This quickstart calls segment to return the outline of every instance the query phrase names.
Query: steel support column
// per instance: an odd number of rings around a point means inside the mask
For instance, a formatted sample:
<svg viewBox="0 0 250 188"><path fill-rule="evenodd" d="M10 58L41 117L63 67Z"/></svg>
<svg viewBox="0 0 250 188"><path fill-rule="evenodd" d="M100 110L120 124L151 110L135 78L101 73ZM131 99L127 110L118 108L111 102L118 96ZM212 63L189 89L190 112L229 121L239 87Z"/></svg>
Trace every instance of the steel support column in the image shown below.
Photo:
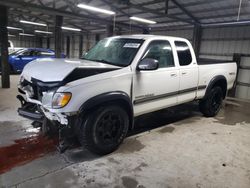
<svg viewBox="0 0 250 188"><path fill-rule="evenodd" d="M66 54L69 59L70 57L70 36L67 36L66 39Z"/></svg>
<svg viewBox="0 0 250 188"><path fill-rule="evenodd" d="M113 36L114 32L113 34L113 25L108 24L106 27L106 31L107 37Z"/></svg>
<svg viewBox="0 0 250 188"><path fill-rule="evenodd" d="M195 24L197 25L194 25L193 32L193 40L192 42L194 50L195 53L197 58L199 57L200 48L202 36L202 28L199 24Z"/></svg>
<svg viewBox="0 0 250 188"><path fill-rule="evenodd" d="M83 35L80 35L79 38L79 58L81 58L83 54Z"/></svg>
<svg viewBox="0 0 250 188"><path fill-rule="evenodd" d="M56 58L60 58L61 57L62 49L62 31L61 27L63 23L63 16L60 16L56 15L55 20L55 30L54 34L55 42L55 54Z"/></svg>
<svg viewBox="0 0 250 188"><path fill-rule="evenodd" d="M169 6L169 0L165 0L165 14L168 14Z"/></svg>
<svg viewBox="0 0 250 188"><path fill-rule="evenodd" d="M143 28L143 32L142 30L143 34L150 34L150 32L149 28Z"/></svg>
<svg viewBox="0 0 250 188"><path fill-rule="evenodd" d="M228 91L228 95L226 96L232 97L236 97L236 88L238 79L240 66L241 60L241 54L234 54L233 57L233 61L236 62L237 66L236 79L235 81L232 89Z"/></svg>
<svg viewBox="0 0 250 188"><path fill-rule="evenodd" d="M95 43L98 43L100 40L100 34L96 34L95 37Z"/></svg>
<svg viewBox="0 0 250 188"><path fill-rule="evenodd" d="M42 48L43 46L43 37L39 36L38 38L37 36L37 47Z"/></svg>
<svg viewBox="0 0 250 188"><path fill-rule="evenodd" d="M8 22L8 8L5 6L0 6L0 34L1 52L1 69L2 75L1 79L2 83L2 88L10 88L10 69L8 61L8 32L7 28Z"/></svg>
<svg viewBox="0 0 250 188"><path fill-rule="evenodd" d="M50 37L47 37L46 42L46 46L49 50L50 46Z"/></svg>
<svg viewBox="0 0 250 188"><path fill-rule="evenodd" d="M89 51L90 47L90 34L88 32L86 35L86 52Z"/></svg>

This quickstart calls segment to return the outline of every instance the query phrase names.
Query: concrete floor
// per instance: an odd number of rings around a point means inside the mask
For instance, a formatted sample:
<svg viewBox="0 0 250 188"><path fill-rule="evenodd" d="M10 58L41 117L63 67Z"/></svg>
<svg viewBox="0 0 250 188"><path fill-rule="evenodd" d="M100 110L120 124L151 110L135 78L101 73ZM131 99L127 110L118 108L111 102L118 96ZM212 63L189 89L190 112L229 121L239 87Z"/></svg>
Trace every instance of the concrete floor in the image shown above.
<svg viewBox="0 0 250 188"><path fill-rule="evenodd" d="M189 188L189 187L246 188L250 188L250 104L241 102L228 101L223 109L217 117L213 118L204 118L197 110L197 104L190 104L177 107L169 110L165 110L147 115L136 120L136 130L132 132L117 151L107 156L99 157L79 148L72 149L63 154L53 151L25 164L17 166L6 172L0 175L0 187L62 187L99 187L154 188L168 188L172 187ZM19 105L15 98L16 94L17 76L11 76L12 85L12 89L0 89L0 148L13 145L15 140L31 136L38 133L31 126L29 121L17 116L16 110Z"/></svg>

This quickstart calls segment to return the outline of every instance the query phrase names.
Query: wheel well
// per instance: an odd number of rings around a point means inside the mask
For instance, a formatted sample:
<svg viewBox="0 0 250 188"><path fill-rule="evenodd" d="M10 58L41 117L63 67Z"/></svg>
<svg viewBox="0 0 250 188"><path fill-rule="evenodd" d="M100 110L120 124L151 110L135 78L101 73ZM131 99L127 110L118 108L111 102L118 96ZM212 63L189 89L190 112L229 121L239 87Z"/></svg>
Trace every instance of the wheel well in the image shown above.
<svg viewBox="0 0 250 188"><path fill-rule="evenodd" d="M227 91L227 83L225 79L220 79L216 81L211 88L213 88L217 86L221 88L223 92L223 98L225 99Z"/></svg>
<svg viewBox="0 0 250 188"><path fill-rule="evenodd" d="M117 99L112 101L102 103L101 105L107 105L111 104L120 106L122 108L127 112L129 119L129 130L133 129L133 109L132 111L131 107L125 100L121 99Z"/></svg>
<svg viewBox="0 0 250 188"><path fill-rule="evenodd" d="M130 104L125 100L121 99L113 99L115 100L104 101L92 106L90 106L81 113L84 114L92 113L90 112L101 106L113 105L117 105L124 109L127 113L129 118L129 130L133 129L134 119L133 109L132 109Z"/></svg>

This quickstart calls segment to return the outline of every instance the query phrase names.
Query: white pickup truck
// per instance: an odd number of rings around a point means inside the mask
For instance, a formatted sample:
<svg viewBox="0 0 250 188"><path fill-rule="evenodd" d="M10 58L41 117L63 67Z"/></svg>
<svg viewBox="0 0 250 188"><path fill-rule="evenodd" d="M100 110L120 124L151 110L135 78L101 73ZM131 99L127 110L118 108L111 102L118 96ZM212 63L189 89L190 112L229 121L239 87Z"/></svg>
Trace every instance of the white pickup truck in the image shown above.
<svg viewBox="0 0 250 188"><path fill-rule="evenodd" d="M148 35L131 35L127 36L118 36L107 38L102 40L80 59L76 60L64 59L43 59L34 61L25 66L20 79L19 90L21 94L16 97L21 101L22 107L18 109L19 115L35 120L35 125L40 123L44 131L55 126L59 127L59 135L62 140L72 136L77 136L81 144L92 152L99 154L107 154L117 149L125 137L129 129L133 129L134 117L151 112L199 99L201 112L207 117L215 116L221 107L228 90L233 87L235 81L237 68L235 62L227 62L203 60L197 62L193 49L189 41L182 38ZM65 142L60 148L64 150L66 146Z"/></svg>

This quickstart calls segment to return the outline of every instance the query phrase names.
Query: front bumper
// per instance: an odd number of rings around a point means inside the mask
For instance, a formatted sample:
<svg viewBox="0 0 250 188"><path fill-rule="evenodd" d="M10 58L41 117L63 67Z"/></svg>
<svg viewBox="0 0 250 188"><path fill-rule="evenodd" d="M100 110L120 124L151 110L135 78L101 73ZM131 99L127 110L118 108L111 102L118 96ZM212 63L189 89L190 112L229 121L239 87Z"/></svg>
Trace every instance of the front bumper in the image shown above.
<svg viewBox="0 0 250 188"><path fill-rule="evenodd" d="M39 121L45 117L50 120L53 121L57 121L61 124L63 125L67 125L68 124L68 120L67 115L70 115L74 113L71 113L66 115L63 113L58 113L52 112L48 109L50 108L45 108L41 101L31 98L28 92L19 88L19 92L23 95L17 95L17 97L21 103L22 107L18 109L18 113L19 115L32 120Z"/></svg>
<svg viewBox="0 0 250 188"><path fill-rule="evenodd" d="M27 118L34 121L42 122L45 116L44 115L38 105L33 103L28 102L20 95L18 95L17 98L21 102L21 106L17 111L20 116Z"/></svg>
<svg viewBox="0 0 250 188"><path fill-rule="evenodd" d="M62 119L57 119L60 117L56 115L56 114L49 112L45 112L39 104L28 102L25 100L23 96L19 95L18 94L17 98L21 103L21 107L17 110L19 115L34 121L32 124L33 126L38 123L41 128L45 130L46 130L46 134L50 134L50 130L55 130L55 127L58 131L59 137L59 144L58 149L61 153L63 152L70 147L71 147L74 142L75 133L73 129L73 126L75 122L75 118L76 117L72 116L69 117L65 115L65 117L61 117ZM63 120L68 123L64 125L58 120ZM59 124L55 123L53 120L57 120L61 123ZM46 119L52 120L51 123L50 121L46 121Z"/></svg>

